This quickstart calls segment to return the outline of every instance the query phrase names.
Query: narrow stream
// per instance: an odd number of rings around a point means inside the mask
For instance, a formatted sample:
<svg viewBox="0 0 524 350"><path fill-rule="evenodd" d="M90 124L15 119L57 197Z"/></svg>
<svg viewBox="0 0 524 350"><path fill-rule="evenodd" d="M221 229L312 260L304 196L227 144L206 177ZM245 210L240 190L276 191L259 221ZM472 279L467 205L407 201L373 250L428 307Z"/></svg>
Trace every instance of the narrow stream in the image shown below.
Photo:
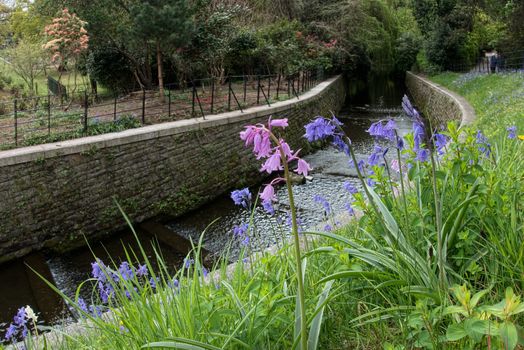
<svg viewBox="0 0 524 350"><path fill-rule="evenodd" d="M69 296L74 296L77 286L90 276L93 254L89 248L82 248L61 256L37 253L0 266L0 312L0 335L20 306L29 305L40 314L43 322L50 324L70 317L67 309L56 295L33 273L32 268L48 279L52 279L57 287ZM371 123L387 118L394 118L402 134L411 131L411 121L403 114L400 104L405 88L402 81L374 78L372 84L358 83L353 85L345 107L337 116L345 125L345 130L350 137L357 153L362 159L372 151L374 142L366 132ZM354 171L349 167L347 157L329 146L304 158L315 168L311 173L311 180L293 186L301 229L322 228L326 219L322 205L315 202L314 195L320 195L330 203L334 213L343 213L350 196L344 189L344 183L348 181L358 186ZM205 248L215 255L227 254L230 260L235 260L241 247L246 243L233 239L233 227L249 221L251 212L235 206L227 194L202 207L167 223L166 227L183 237L197 241L204 230L206 231L203 239ZM286 218L289 206L285 189L281 187L276 191L279 201L275 207L278 215L270 216L260 208L255 209L253 219L257 227L246 246L257 251L276 244L290 232ZM116 263L125 259L124 246L138 252L133 234L126 232L96 243L92 243L93 252L103 260L109 261L111 257ZM154 257L153 244L160 248L168 265L176 267L182 265L185 254L165 243L154 241L152 237L141 233L140 239L149 256ZM81 294L89 296L89 291L85 290ZM259 188L251 188L255 194Z"/></svg>

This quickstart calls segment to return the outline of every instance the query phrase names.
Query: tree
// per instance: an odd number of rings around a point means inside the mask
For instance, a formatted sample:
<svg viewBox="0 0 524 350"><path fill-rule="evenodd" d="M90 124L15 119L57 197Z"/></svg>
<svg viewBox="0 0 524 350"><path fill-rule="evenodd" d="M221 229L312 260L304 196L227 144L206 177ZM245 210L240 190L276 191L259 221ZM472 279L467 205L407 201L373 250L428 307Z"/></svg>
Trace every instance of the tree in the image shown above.
<svg viewBox="0 0 524 350"><path fill-rule="evenodd" d="M193 27L192 12L188 4L187 0L146 0L132 6L130 10L133 21L133 31L135 35L145 41L150 42L155 46L159 89L161 99L164 100L163 61L163 50L167 48L183 46L188 43Z"/></svg>
<svg viewBox="0 0 524 350"><path fill-rule="evenodd" d="M63 71L68 64L73 66L75 70L75 90L76 88L76 63L81 54L87 50L89 39L85 28L86 22L81 20L77 15L71 12L66 8L61 11L61 16L53 19L51 24L45 27L45 32L49 39L43 47L51 53L51 61L56 64L60 73L59 78L59 82Z"/></svg>
<svg viewBox="0 0 524 350"><path fill-rule="evenodd" d="M208 74L222 82L224 78L228 55L232 49L232 44L240 31L234 20L243 9L237 5L232 6L202 7L197 14L195 35L191 44L191 53L193 57L197 57L199 62L204 66Z"/></svg>
<svg viewBox="0 0 524 350"><path fill-rule="evenodd" d="M32 43L28 41L20 41L16 47L8 50L9 59L11 64L12 71L24 81L28 88L31 94L35 94L35 78L43 72L46 64L45 53L40 44Z"/></svg>
<svg viewBox="0 0 524 350"><path fill-rule="evenodd" d="M12 12L10 8L4 4L0 3L0 41L1 39L0 45L5 45L11 37L10 22L11 12Z"/></svg>
<svg viewBox="0 0 524 350"><path fill-rule="evenodd" d="M41 15L35 7L34 2L27 0L17 1L16 6L12 12L9 20L10 28L15 40L21 40L30 41L34 43L41 43L43 31L46 24L50 19L50 17Z"/></svg>

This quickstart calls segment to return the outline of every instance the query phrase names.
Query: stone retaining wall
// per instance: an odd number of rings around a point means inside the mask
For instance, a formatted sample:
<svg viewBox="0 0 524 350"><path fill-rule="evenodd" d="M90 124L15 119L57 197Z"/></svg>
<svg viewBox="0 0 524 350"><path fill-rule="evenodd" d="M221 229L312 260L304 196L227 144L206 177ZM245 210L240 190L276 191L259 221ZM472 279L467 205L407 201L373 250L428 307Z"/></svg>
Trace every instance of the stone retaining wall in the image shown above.
<svg viewBox="0 0 524 350"><path fill-rule="evenodd" d="M328 115L330 111L338 112L345 100L345 88L343 78L339 76L322 83L297 99L276 103L270 107L254 107L242 113L238 111L200 118L148 126L121 132L0 152L0 262L46 247L62 250L84 245L83 234L90 240L124 227L125 222L114 201L119 203L133 222L139 222L166 212L179 215L197 207L236 187L251 185L261 181L260 164L238 138L243 125L266 122L269 116L289 118L289 127L283 134L294 149L302 148L305 153L309 149L303 137L305 124L317 115Z"/></svg>
<svg viewBox="0 0 524 350"><path fill-rule="evenodd" d="M448 122L454 120L459 121L461 126L472 123L475 119L475 112L468 102L462 97L421 76L407 71L406 78L406 85L417 107L430 121L433 128L437 128L441 126L445 127Z"/></svg>

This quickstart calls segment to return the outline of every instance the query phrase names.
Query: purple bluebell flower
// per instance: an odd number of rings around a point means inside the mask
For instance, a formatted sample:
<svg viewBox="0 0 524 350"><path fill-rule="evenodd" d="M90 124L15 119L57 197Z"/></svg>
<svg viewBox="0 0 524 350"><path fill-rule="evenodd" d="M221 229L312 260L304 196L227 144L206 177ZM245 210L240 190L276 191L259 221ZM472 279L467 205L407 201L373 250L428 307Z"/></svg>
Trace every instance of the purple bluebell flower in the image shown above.
<svg viewBox="0 0 524 350"><path fill-rule="evenodd" d="M292 225L292 218L290 213L288 211L286 218L286 223L291 229ZM299 234L301 231L302 233L302 226L301 228L302 223L300 218L298 217L296 217L296 221Z"/></svg>
<svg viewBox="0 0 524 350"><path fill-rule="evenodd" d="M363 160L359 160L357 164L358 168L360 172L363 172L365 167L365 161ZM349 165L350 167L354 167L354 162L351 160L349 160Z"/></svg>
<svg viewBox="0 0 524 350"><path fill-rule="evenodd" d="M374 151L368 158L368 164L371 166L378 165L382 165L384 160L384 158L388 150L388 148L383 148L375 143L374 150Z"/></svg>
<svg viewBox="0 0 524 350"><path fill-rule="evenodd" d="M446 136L442 134L438 133L435 133L433 136L435 145L437 150L438 155L442 155L447 144L448 140Z"/></svg>
<svg viewBox="0 0 524 350"><path fill-rule="evenodd" d="M373 123L367 131L370 135L379 138L388 139L386 140L394 141L396 137L395 130L397 126L394 120L390 119L390 120L384 123L382 120L377 122Z"/></svg>
<svg viewBox="0 0 524 350"><path fill-rule="evenodd" d="M241 206L245 208L248 208L250 203L251 203L252 196L249 190L249 188L244 188L244 189L232 191L231 193L231 197L234 202L235 205L237 205Z"/></svg>
<svg viewBox="0 0 524 350"><path fill-rule="evenodd" d="M331 212L331 206L329 202L323 197L320 195L315 195L313 199L314 199L315 202L321 204L323 207L327 215L328 213L328 216Z"/></svg>
<svg viewBox="0 0 524 350"><path fill-rule="evenodd" d="M125 294L125 295L127 298L127 299L131 300L132 298L132 293L131 291L126 289ZM138 291L136 287L133 287L133 291L136 293Z"/></svg>
<svg viewBox="0 0 524 350"><path fill-rule="evenodd" d="M89 308L90 313L94 316L96 317L100 317L102 314L102 308L99 306L94 305L90 305Z"/></svg>
<svg viewBox="0 0 524 350"><path fill-rule="evenodd" d="M264 209L268 214L273 215L275 214L275 211L271 201L264 201L263 200L262 205Z"/></svg>
<svg viewBox="0 0 524 350"><path fill-rule="evenodd" d="M18 309L17 313L14 317L13 319L15 324L20 327L26 324L26 311L24 307L22 307Z"/></svg>
<svg viewBox="0 0 524 350"><path fill-rule="evenodd" d="M86 304L83 298L79 297L77 303L78 306L82 311L87 313L88 311L87 305Z"/></svg>
<svg viewBox="0 0 524 350"><path fill-rule="evenodd" d="M350 150L348 144L345 142L344 141L340 135L334 133L332 143L335 148L340 151L344 153L349 156L350 154Z"/></svg>
<svg viewBox="0 0 524 350"><path fill-rule="evenodd" d="M157 283L157 282L152 276L149 280L149 285L150 283L151 288L156 289Z"/></svg>
<svg viewBox="0 0 524 350"><path fill-rule="evenodd" d="M125 262L122 262L118 270L119 273L122 279L125 281L129 280L134 278L134 273L133 269L128 262L124 261Z"/></svg>
<svg viewBox="0 0 524 350"><path fill-rule="evenodd" d="M329 232L331 232L333 229L331 225L327 224L324 226L324 231Z"/></svg>
<svg viewBox="0 0 524 350"><path fill-rule="evenodd" d="M306 130L306 134L304 135L308 140L310 142L319 141L317 140L322 140L330 136L333 136L336 127L328 120L322 117L317 117L316 119L305 126Z"/></svg>
<svg viewBox="0 0 524 350"><path fill-rule="evenodd" d="M100 281L98 286L99 288L99 292L100 298L102 303L106 304L109 300L110 297L112 293L112 288L106 288Z"/></svg>
<svg viewBox="0 0 524 350"><path fill-rule="evenodd" d="M368 174L368 178L367 176L366 182L369 187L374 187L376 183L370 176L374 175L376 173L371 169L369 169Z"/></svg>
<svg viewBox="0 0 524 350"><path fill-rule="evenodd" d="M419 113L413 106L407 95L404 95L402 101L402 106L406 114L410 117L420 122L421 118L421 117Z"/></svg>
<svg viewBox="0 0 524 350"><path fill-rule="evenodd" d="M419 150L424 142L425 135L425 131L423 123L415 122L413 122L413 128L414 146L413 150L416 152Z"/></svg>
<svg viewBox="0 0 524 350"><path fill-rule="evenodd" d="M358 193L358 191L357 187L350 183L351 182L345 181L343 185L346 191L353 195L357 193Z"/></svg>
<svg viewBox="0 0 524 350"><path fill-rule="evenodd" d="M191 265L195 264L194 263L194 259L186 258L184 260L184 265L185 269L189 269Z"/></svg>
<svg viewBox="0 0 524 350"><path fill-rule="evenodd" d="M508 134L508 138L510 139L514 139L518 136L516 135L517 127L515 126L511 126L507 128Z"/></svg>
<svg viewBox="0 0 524 350"><path fill-rule="evenodd" d="M429 158L430 154L429 150L425 149L421 148L423 149L419 149L416 154L415 160L421 162L426 162Z"/></svg>
<svg viewBox="0 0 524 350"><path fill-rule="evenodd" d="M233 228L233 234L235 238L239 238L244 236L247 232L249 226L247 223L243 223L240 225L235 225Z"/></svg>
<svg viewBox="0 0 524 350"><path fill-rule="evenodd" d="M399 150L403 150L404 148L404 139L402 137L398 136L397 137L397 147Z"/></svg>
<svg viewBox="0 0 524 350"><path fill-rule="evenodd" d="M175 278L173 278L173 280L168 282L168 287L175 289L178 289L179 287L179 280Z"/></svg>
<svg viewBox="0 0 524 350"><path fill-rule="evenodd" d="M490 148L491 146L487 139L482 133L479 129L476 135L476 142L479 146L478 147L479 151L483 153L486 157L489 157L491 150Z"/></svg>
<svg viewBox="0 0 524 350"><path fill-rule="evenodd" d="M11 323L9 327L7 328L6 333L4 339L7 341L14 341L16 336L18 332L18 329L16 325L12 323Z"/></svg>
<svg viewBox="0 0 524 350"><path fill-rule="evenodd" d="M145 264L141 265L139 263L138 268L136 271L136 275L139 277L143 277L148 276L148 270L146 265Z"/></svg>
<svg viewBox="0 0 524 350"><path fill-rule="evenodd" d="M250 241L250 239L249 235L245 235L242 241L241 242L242 245L244 246L248 246Z"/></svg>
<svg viewBox="0 0 524 350"><path fill-rule="evenodd" d="M345 204L345 207L348 212L350 216L354 216L355 214L354 207L353 209L351 202L350 204L349 202Z"/></svg>
<svg viewBox="0 0 524 350"><path fill-rule="evenodd" d="M206 267L202 267L202 273L204 278L206 278L208 276L209 272L209 271Z"/></svg>
<svg viewBox="0 0 524 350"><path fill-rule="evenodd" d="M92 270L92 277L99 280L99 281L104 282L107 280L106 269L105 265L103 263L100 259L96 259L96 261L92 263L91 262Z"/></svg>

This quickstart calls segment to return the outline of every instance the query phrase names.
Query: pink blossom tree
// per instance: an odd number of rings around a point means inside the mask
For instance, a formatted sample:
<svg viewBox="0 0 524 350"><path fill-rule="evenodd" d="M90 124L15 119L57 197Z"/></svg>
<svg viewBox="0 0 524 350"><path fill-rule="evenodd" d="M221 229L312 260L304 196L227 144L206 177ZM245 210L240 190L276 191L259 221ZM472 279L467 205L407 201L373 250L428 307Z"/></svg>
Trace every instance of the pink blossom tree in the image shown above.
<svg viewBox="0 0 524 350"><path fill-rule="evenodd" d="M53 19L51 24L47 25L44 30L49 40L43 46L51 55L51 62L56 65L59 72L59 82L63 72L69 64L74 68L74 89L76 89L76 66L79 56L88 49L89 36L85 28L86 22L82 20L74 13L70 13L68 9L64 8L59 17Z"/></svg>

